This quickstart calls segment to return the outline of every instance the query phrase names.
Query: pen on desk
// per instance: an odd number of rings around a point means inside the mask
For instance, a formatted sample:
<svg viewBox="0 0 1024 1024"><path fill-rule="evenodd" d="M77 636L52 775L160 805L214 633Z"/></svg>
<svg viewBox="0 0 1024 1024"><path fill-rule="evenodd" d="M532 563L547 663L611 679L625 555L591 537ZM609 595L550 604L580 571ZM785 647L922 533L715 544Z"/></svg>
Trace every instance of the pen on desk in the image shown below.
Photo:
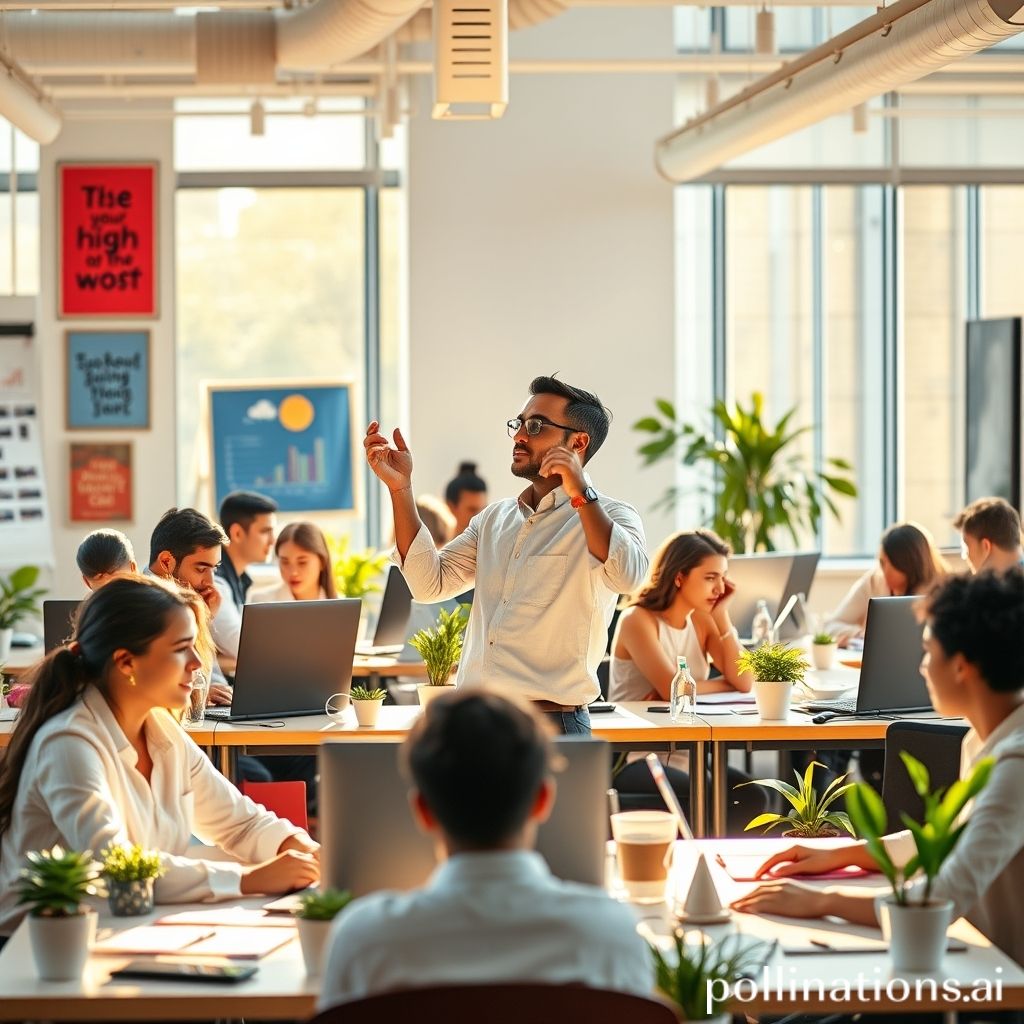
<svg viewBox="0 0 1024 1024"><path fill-rule="evenodd" d="M832 945L819 939L812 938L809 940L809 944L822 949L829 950L833 949Z"/></svg>

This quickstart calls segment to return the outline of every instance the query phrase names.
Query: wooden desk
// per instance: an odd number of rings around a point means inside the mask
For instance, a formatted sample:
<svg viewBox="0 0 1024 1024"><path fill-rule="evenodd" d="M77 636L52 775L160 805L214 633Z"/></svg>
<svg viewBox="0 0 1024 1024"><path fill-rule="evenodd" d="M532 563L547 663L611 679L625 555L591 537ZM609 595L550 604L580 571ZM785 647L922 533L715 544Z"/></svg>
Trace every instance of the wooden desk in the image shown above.
<svg viewBox="0 0 1024 1024"><path fill-rule="evenodd" d="M26 924L20 925L0 955L0 1021L48 1020L77 1021L208 1020L223 1018L262 1020L304 1020L313 1014L320 982L307 978L296 933L292 940L258 962L257 976L236 985L149 980L110 980L110 973L136 957L105 955L90 957L81 982L42 982L37 979ZM147 917L115 918L101 914L100 927L122 930L183 909L210 910L211 903L188 906L162 906ZM240 899L237 905L256 908L266 902L266 897ZM224 964L219 958L193 958Z"/></svg>
<svg viewBox="0 0 1024 1024"><path fill-rule="evenodd" d="M23 674L39 660L43 657L44 653L42 643L32 647L12 647L9 656L4 663L2 673L6 676L17 678Z"/></svg>
<svg viewBox="0 0 1024 1024"><path fill-rule="evenodd" d="M716 940L736 932L770 941L778 939L780 947L768 965L771 983L777 990L780 977L786 990L766 999L763 990L750 1002L734 1003L733 1012L755 1014L889 1012L908 1016L913 1012L955 1012L958 1006L942 999L944 980L968 994L979 979L1002 980L1002 1000L998 1002L971 999L962 1009L1018 1009L1024 1007L1024 969L994 947L963 918L954 923L949 934L968 943L967 952L947 954L942 972L936 976L938 998L902 1002L886 997L885 985L893 976L887 953L786 955L783 946L806 946L811 938L836 946L855 945L858 939L881 941L881 930L831 920L804 920L734 914L731 923L701 929ZM684 891L699 852L703 851L725 905L757 884L734 882L714 860L713 853L741 853L788 845L790 840L711 839L692 844L679 844L677 855L684 860L677 870ZM889 891L882 875L875 875L843 883L843 888L857 888L872 892ZM643 922L651 932L667 939L671 929L666 915L657 911ZM839 1003L828 998L831 985L844 980L852 986L850 998ZM855 979L863 977L866 999L858 996ZM884 998L875 1002L872 989L877 978ZM811 841L810 845L835 846L835 841ZM918 975L907 975L911 993ZM821 887L837 883L802 881ZM819 983L825 983L825 998L820 998ZM760 990L764 973L756 979Z"/></svg>

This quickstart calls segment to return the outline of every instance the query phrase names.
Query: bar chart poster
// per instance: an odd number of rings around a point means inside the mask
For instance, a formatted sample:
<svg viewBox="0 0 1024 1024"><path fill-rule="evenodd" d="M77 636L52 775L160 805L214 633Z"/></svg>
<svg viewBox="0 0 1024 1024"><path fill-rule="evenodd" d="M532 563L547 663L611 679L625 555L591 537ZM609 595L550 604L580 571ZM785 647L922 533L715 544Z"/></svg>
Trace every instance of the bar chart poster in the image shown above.
<svg viewBox="0 0 1024 1024"><path fill-rule="evenodd" d="M344 383L268 383L264 385L208 384L212 452L213 488L216 508L227 494L236 490L256 491L275 500L283 512L354 510L352 414L351 384Z"/></svg>

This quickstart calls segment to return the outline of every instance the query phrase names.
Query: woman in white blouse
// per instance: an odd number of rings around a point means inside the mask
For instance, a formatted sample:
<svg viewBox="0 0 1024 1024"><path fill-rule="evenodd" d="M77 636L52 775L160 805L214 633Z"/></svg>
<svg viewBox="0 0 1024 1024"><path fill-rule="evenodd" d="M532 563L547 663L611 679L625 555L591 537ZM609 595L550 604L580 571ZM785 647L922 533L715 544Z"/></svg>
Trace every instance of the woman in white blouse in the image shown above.
<svg viewBox="0 0 1024 1024"><path fill-rule="evenodd" d="M277 536L275 550L282 582L270 589L257 592L250 599L254 602L277 602L293 600L314 600L333 599L338 596L334 581L332 563L325 536L316 524L305 520L286 525Z"/></svg>
<svg viewBox="0 0 1024 1024"><path fill-rule="evenodd" d="M1024 962L1024 931L1020 919L1021 893L1024 889L1024 820L1019 799L1024 785L1024 577L1024 570L1014 569L1009 572L947 577L925 600L925 654L921 667L934 707L942 716L965 716L971 725L961 749L961 776L968 774L980 758L996 759L987 786L965 810L966 826L953 852L943 864L932 887L932 898L953 900L955 917L964 915L980 932L1017 962ZM838 916L859 924L876 924L872 894L851 896L830 889L816 890L789 880L769 881L733 905L744 912L807 918ZM768 859L758 873L769 876L826 873L848 865L876 868L864 842L829 850L796 845ZM905 864L915 849L910 832L899 832L884 839L889 853L898 864Z"/></svg>
<svg viewBox="0 0 1024 1024"><path fill-rule="evenodd" d="M742 650L728 612L735 588L727 576L729 547L711 530L697 530L671 535L655 554L648 578L620 616L611 648L609 699L614 702L629 701L668 700L670 683L677 670L677 657L684 655L700 694L734 691L745 694L752 688L752 675L739 673L736 664ZM766 805L761 790L750 788L736 791L734 787L748 777L730 769L729 831L738 831ZM646 765L634 758L615 778L620 793L654 793L653 783ZM670 760L668 773L680 798L689 800L688 754L674 754ZM710 679L712 661L722 675Z"/></svg>
<svg viewBox="0 0 1024 1024"><path fill-rule="evenodd" d="M948 573L948 567L929 533L923 526L910 522L892 525L882 536L878 559L878 566L865 573L851 588L840 605L830 616L825 627L844 648L852 638L862 636L866 622L869 599L875 597L918 595L926 593L936 581Z"/></svg>
<svg viewBox="0 0 1024 1024"><path fill-rule="evenodd" d="M173 717L189 703L193 675L202 663L196 645L203 605L154 577L124 576L113 580L87 598L79 610L74 641L52 652L33 670L30 690L0 770L0 937L9 936L25 912L16 905L13 886L28 852L55 845L98 853L110 844L136 843L159 851L164 872L155 883L156 900L163 903L215 900L253 893L282 893L309 885L319 878L318 847L306 833L245 798L219 773ZM187 855L192 834L227 850L244 863L209 861Z"/></svg>

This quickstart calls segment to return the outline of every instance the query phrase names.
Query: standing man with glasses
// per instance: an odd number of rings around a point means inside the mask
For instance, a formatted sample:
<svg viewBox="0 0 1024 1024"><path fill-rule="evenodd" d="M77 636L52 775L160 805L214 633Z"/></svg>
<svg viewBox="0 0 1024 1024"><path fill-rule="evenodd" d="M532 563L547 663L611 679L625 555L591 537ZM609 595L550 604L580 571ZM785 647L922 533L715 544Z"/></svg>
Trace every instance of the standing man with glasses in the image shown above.
<svg viewBox="0 0 1024 1024"><path fill-rule="evenodd" d="M492 503L472 519L465 531L437 552L417 513L411 479L414 460L399 429L395 429L393 446L372 421L363 440L369 466L390 490L394 517L396 557L416 601L439 602L476 587L458 679L460 687L494 683L532 701L564 733L590 733L588 704L600 695L596 671L606 649L608 624L618 595L638 587L649 568L642 524L636 508L598 493L584 468L606 439L611 415L596 396L551 377L537 377L530 385L530 397L517 417L506 424L514 443L511 472L531 484L517 497Z"/></svg>

